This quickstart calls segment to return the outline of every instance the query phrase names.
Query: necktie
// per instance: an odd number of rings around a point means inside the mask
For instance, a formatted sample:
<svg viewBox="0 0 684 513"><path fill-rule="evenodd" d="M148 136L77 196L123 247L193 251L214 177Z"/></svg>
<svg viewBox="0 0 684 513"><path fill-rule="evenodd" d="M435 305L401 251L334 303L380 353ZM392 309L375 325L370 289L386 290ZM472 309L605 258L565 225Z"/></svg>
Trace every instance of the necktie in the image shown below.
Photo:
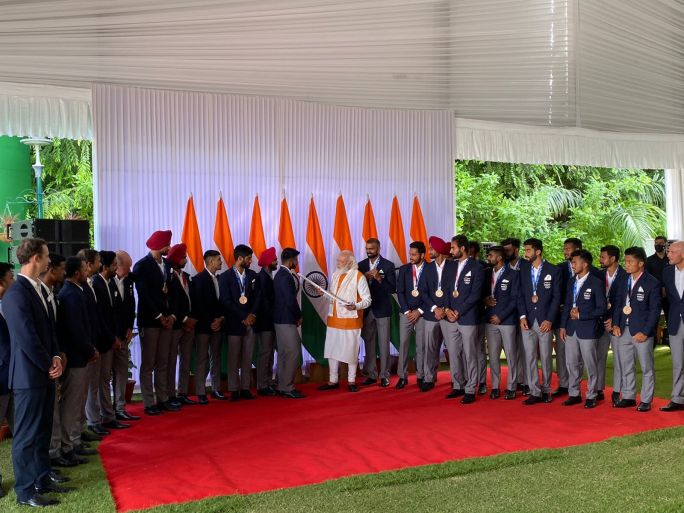
<svg viewBox="0 0 684 513"><path fill-rule="evenodd" d="M53 324L56 322L55 315L54 311L49 300L49 295L45 288L41 286L41 292L47 306L47 312L50 319Z"/></svg>

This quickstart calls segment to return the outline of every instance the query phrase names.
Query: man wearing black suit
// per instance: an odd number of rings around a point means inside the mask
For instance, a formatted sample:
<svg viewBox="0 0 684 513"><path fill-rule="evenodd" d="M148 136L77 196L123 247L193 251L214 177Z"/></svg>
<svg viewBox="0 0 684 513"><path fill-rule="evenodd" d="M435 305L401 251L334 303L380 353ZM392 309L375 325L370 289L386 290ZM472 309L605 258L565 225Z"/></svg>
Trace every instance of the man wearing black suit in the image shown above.
<svg viewBox="0 0 684 513"><path fill-rule="evenodd" d="M276 339L274 323L274 306L275 298L273 273L278 269L278 262L275 247L270 247L263 251L259 258L258 264L261 269L258 275L259 286L261 293L261 298L254 329L258 342L258 352L256 360L257 394L265 396L273 396L277 393L273 385L273 378L274 354ZM279 353L279 364L281 359Z"/></svg>
<svg viewBox="0 0 684 513"><path fill-rule="evenodd" d="M60 434L59 453L52 458L57 466L70 466L70 463L85 462L76 453L82 446L81 434L82 416L86 402L90 382L88 364L98 360L99 354L95 346L96 337L93 325L94 321L89 314L88 301L84 289L87 285L87 264L81 257L70 257L67 261L65 267L66 280L58 296L58 340L67 357L68 365L62 377L61 396L59 407L61 430Z"/></svg>
<svg viewBox="0 0 684 513"><path fill-rule="evenodd" d="M228 336L229 355L228 362L229 381L228 385L232 401L256 398L250 393L251 369L255 338L253 327L259 306L260 296L259 285L256 273L249 268L252 261L253 252L250 247L240 244L234 248L235 266L219 277L220 298L227 321L226 329Z"/></svg>
<svg viewBox="0 0 684 513"><path fill-rule="evenodd" d="M520 293L518 297L518 312L523 341L523 347L527 369L527 376L530 395L522 404L531 405L541 402L548 403L552 402L551 391L552 363L552 343L553 329L558 320L558 312L561 299L561 281L559 268L543 259L543 245L541 239L531 238L524 242L524 251L525 261L521 262L520 271ZM542 382L540 386L537 363L538 355L541 362Z"/></svg>
<svg viewBox="0 0 684 513"><path fill-rule="evenodd" d="M274 293L274 300L273 319L276 336L278 359L277 373L278 379L278 392L281 397L297 399L306 397L302 393L294 388L294 381L301 356L301 337L298 329L302 322L302 314L297 297L297 278L294 272L297 267L299 251L293 248L285 248L281 254L281 266L275 274L273 279Z"/></svg>
<svg viewBox="0 0 684 513"><path fill-rule="evenodd" d="M671 400L668 405L660 408L661 411L671 412L684 410L684 242L678 241L671 244L668 249L668 257L670 265L663 270L663 280L668 299L668 308L667 312L670 348L672 357L673 381Z"/></svg>
<svg viewBox="0 0 684 513"><path fill-rule="evenodd" d="M653 346L655 333L661 310L661 282L645 271L646 254L642 247L632 247L625 250L625 270L629 275L627 281L622 283L616 291L616 301L612 321L613 336L618 337L618 355L621 371L621 399L613 405L618 408L626 408L636 405L636 381L635 354L639 361L642 372L642 383L640 399L637 411L644 412L650 411L655 388L655 376Z"/></svg>
<svg viewBox="0 0 684 513"><path fill-rule="evenodd" d="M2 309L2 299L10 286L14 283L13 267L9 263L0 262L0 425L7 418L10 428L13 424L13 407L12 396L8 382L10 354L11 351L9 333ZM4 496L5 492L2 486L2 475L0 471L0 497Z"/></svg>
<svg viewBox="0 0 684 513"><path fill-rule="evenodd" d="M613 350L613 381L612 404L620 400L621 380L620 360L618 357L617 338L612 336L612 318L616 301L616 292L620 287L622 283L627 281L628 276L625 270L619 265L620 249L613 245L608 245L600 248L600 261L602 278L605 288L607 303L607 312L604 318L604 329L599 340L597 348L598 366L598 385L597 400L604 400L604 395L607 355L611 345Z"/></svg>
<svg viewBox="0 0 684 513"><path fill-rule="evenodd" d="M196 355L195 374L195 388L199 404L204 405L208 404L206 393L206 381L209 371L211 374L212 396L217 399L222 400L226 399L220 388L220 377L222 330L225 319L219 297L219 286L217 272L223 267L220 253L215 250L207 250L204 255L205 270L195 275L191 283L191 300L197 320L195 327Z"/></svg>
<svg viewBox="0 0 684 513"><path fill-rule="evenodd" d="M21 241L15 252L21 268L16 282L3 297L3 313L8 326L11 343L11 350L9 370L9 387L14 391L15 415L12 450L17 502L24 505L39 506L55 504L59 501L44 497L40 492L65 491L50 482L50 471L49 450L54 404L54 380L61 376L63 369L58 347L56 335L47 310L48 305L38 278L48 265L48 247L44 240L27 238Z"/></svg>
<svg viewBox="0 0 684 513"><path fill-rule="evenodd" d="M396 290L396 277L394 264L380 255L380 242L375 238L371 238L366 241L366 248L367 258L358 263L358 268L365 276L369 285L372 300L371 307L365 310L361 335L364 340L365 352L364 368L368 376L361 385L371 385L377 382L378 374L376 355L379 352L380 358L380 387L389 387L390 359L390 323L392 312L392 295ZM376 352L376 338L377 342L378 352Z"/></svg>
<svg viewBox="0 0 684 513"><path fill-rule="evenodd" d="M138 310L137 321L140 334L142 360L140 368L140 381L145 413L152 416L158 415L165 411L178 411L179 407L174 404L169 404L167 388L167 357L172 337L173 318L169 309L168 294L168 286L169 272L162 257L168 253L172 235L171 231L157 231L151 235L146 244L151 251L134 265L133 272L136 278L135 284L138 295Z"/></svg>
<svg viewBox="0 0 684 513"><path fill-rule="evenodd" d="M117 420L124 421L138 420L141 418L126 412L126 402L125 398L129 372L128 365L130 357L129 347L133 337L133 331L136 315L136 304L134 292L134 275L130 272L133 263L129 254L124 251L116 251L117 268L114 282L121 300L118 304L117 318L118 322L117 335L122 342L121 347L113 351L113 362L112 366L113 374L112 382L114 390L114 404Z"/></svg>
<svg viewBox="0 0 684 513"><path fill-rule="evenodd" d="M588 378L585 408L595 408L596 402L598 373L596 347L603 328L602 320L606 313L607 304L602 281L589 271L593 258L587 250L577 250L571 254L571 261L574 277L568 285L561 318L560 339L565 346L568 375L568 398L562 405L570 406L581 402L580 386L582 375L582 361L586 367Z"/></svg>
<svg viewBox="0 0 684 513"><path fill-rule="evenodd" d="M397 282L397 296L400 307L399 327L400 331L400 343L398 365L399 380L396 386L397 389L403 389L408 383L408 365L410 338L411 334L415 334L415 347L416 375L418 387L422 385L425 375L425 349L426 341L425 322L423 315L422 301L419 289L423 278L423 272L426 268L425 257L426 248L422 241L413 241L409 247L409 258L410 262L400 267Z"/></svg>

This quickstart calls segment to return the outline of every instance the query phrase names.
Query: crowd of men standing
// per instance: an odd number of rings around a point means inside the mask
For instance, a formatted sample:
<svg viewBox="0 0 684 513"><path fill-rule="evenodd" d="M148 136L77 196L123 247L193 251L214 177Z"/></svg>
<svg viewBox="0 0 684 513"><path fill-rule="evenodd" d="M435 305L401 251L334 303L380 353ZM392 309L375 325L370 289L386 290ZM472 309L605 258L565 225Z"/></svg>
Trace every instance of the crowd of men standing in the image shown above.
<svg viewBox="0 0 684 513"><path fill-rule="evenodd" d="M13 433L12 455L18 503L43 507L59 501L44 494L70 492L66 477L56 469L84 464L97 451L89 445L116 430L130 428L140 418L126 411L125 391L128 378L129 346L137 326L141 347L140 383L145 415L155 416L212 400L252 400L252 361L256 360L256 394L294 399L306 397L293 386L301 356L298 250L286 247L278 258L273 247L258 255L259 272L252 271L253 250L244 244L234 247L235 265L221 273L222 256L212 249L204 254L204 270L192 277L184 270L187 260L185 244L171 245L171 231L157 231L147 239L148 254L134 265L127 252L83 250L71 258L49 253L45 240L23 239L16 252L21 268L15 280L12 266L0 262L0 418L9 418ZM671 401L662 411L684 410L684 396L684 242L673 243L666 252L662 237L656 240L656 255L647 259L643 247L624 250L624 269L620 264L621 251L613 245L600 248L600 271L578 238L564 241L565 261L555 266L544 259L542 241L509 239L487 249L486 261L479 261L479 245L458 234L449 243L437 237L409 244L410 262L398 268L382 255L377 238L366 242L367 258L357 264L350 252L340 254L330 289L337 299L331 302L325 353L331 364L330 380L321 390L338 389L338 362L349 363L348 389L358 392L355 378L360 336L366 343L362 386L390 387L390 322L394 293L401 309L397 390L408 387L409 344L415 338L417 383L423 393L434 389L443 345L447 352L452 389L446 397L468 404L488 392L491 399L513 400L522 391L525 405L552 402L554 397L567 396L562 404L593 408L604 398L606 359L611 346L614 354L613 407L650 411L654 390L653 346L662 307L668 319L674 381ZM227 337L228 393L221 390L222 337ZM190 396L190 363L195 348L194 399ZM637 404L635 361L644 373ZM550 389L554 354L559 387ZM500 357L502 349L509 366L503 383ZM584 401L579 386L585 369L588 377ZM276 378L273 373L275 351L278 355ZM487 360L492 374L487 387ZM210 377L211 395L204 386Z"/></svg>

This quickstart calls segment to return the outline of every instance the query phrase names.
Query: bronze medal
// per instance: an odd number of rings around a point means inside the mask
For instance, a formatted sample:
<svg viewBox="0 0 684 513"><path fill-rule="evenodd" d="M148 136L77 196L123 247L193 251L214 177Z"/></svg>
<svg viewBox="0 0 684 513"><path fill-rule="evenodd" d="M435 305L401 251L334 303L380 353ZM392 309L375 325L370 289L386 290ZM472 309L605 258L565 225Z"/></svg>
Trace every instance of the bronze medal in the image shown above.
<svg viewBox="0 0 684 513"><path fill-rule="evenodd" d="M632 310L631 306L627 305L623 307L623 313L626 315L630 315L632 311Z"/></svg>
<svg viewBox="0 0 684 513"><path fill-rule="evenodd" d="M610 302L608 302L607 305L607 309L611 309L612 306Z"/></svg>
<svg viewBox="0 0 684 513"><path fill-rule="evenodd" d="M534 304L536 304L538 302L539 298L537 294L534 294L531 298L531 302Z"/></svg>
<svg viewBox="0 0 684 513"><path fill-rule="evenodd" d="M458 298L459 297L459 293L458 290L454 290L456 291L453 291L453 296L454 298Z"/></svg>
<svg viewBox="0 0 684 513"><path fill-rule="evenodd" d="M241 295L239 301L239 303L243 305L247 304L248 300L248 299L245 295Z"/></svg>
<svg viewBox="0 0 684 513"><path fill-rule="evenodd" d="M411 293L411 294L413 297L417 297L419 296L419 292L418 289L413 289Z"/></svg>
<svg viewBox="0 0 684 513"><path fill-rule="evenodd" d="M444 292L440 289L439 289L435 292L435 296L439 298L443 297Z"/></svg>

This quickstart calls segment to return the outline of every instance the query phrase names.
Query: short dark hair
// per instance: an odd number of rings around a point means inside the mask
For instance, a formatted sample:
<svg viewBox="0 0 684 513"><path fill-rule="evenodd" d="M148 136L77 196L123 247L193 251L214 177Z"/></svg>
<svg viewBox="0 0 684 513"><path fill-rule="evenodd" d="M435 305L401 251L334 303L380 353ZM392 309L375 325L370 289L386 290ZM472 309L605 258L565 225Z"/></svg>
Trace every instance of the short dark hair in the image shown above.
<svg viewBox="0 0 684 513"><path fill-rule="evenodd" d="M472 250L476 252L476 253L480 253L481 249L480 243L477 241L469 241L469 250Z"/></svg>
<svg viewBox="0 0 684 513"><path fill-rule="evenodd" d="M538 250L542 252L543 252L543 243L540 239L536 238L529 238L523 242L524 246L531 246L534 250Z"/></svg>
<svg viewBox="0 0 684 513"><path fill-rule="evenodd" d="M580 249L576 249L578 250L573 251L571 255L571 258L577 257L581 259L587 263L591 265L593 261L593 258L591 254L588 250Z"/></svg>
<svg viewBox="0 0 684 513"><path fill-rule="evenodd" d="M426 247L423 241L414 241L409 244L409 248L411 248L416 249L419 253L420 254L425 254L426 252Z"/></svg>
<svg viewBox="0 0 684 513"><path fill-rule="evenodd" d="M100 251L100 254L101 262L104 267L108 267L112 265L114 262L116 258L116 253L111 251Z"/></svg>
<svg viewBox="0 0 684 513"><path fill-rule="evenodd" d="M14 269L12 265L8 263L4 262L0 262L0 279L4 279L8 272L10 272Z"/></svg>
<svg viewBox="0 0 684 513"><path fill-rule="evenodd" d="M236 260L241 257L245 258L253 254L253 250L248 246L243 244L240 244L234 247L234 257Z"/></svg>
<svg viewBox="0 0 684 513"><path fill-rule="evenodd" d="M24 265L28 263L32 257L41 253L43 246L47 246L47 242L43 239L39 238L27 238L20 241L16 251L16 256L20 265Z"/></svg>
<svg viewBox="0 0 684 513"><path fill-rule="evenodd" d="M297 249L288 247L282 250L281 255L281 261L286 261L291 259L297 257L300 253Z"/></svg>
<svg viewBox="0 0 684 513"><path fill-rule="evenodd" d="M380 242L377 238L371 237L365 241L367 245L368 244L376 244L379 246L380 246Z"/></svg>
<svg viewBox="0 0 684 513"><path fill-rule="evenodd" d="M205 262L211 258L215 257L220 255L219 251L215 250L208 250L204 252L203 258Z"/></svg>
<svg viewBox="0 0 684 513"><path fill-rule="evenodd" d="M504 246L511 245L519 250L521 242L519 238L508 237L501 241L501 246L503 247Z"/></svg>
<svg viewBox="0 0 684 513"><path fill-rule="evenodd" d="M79 256L85 260L89 264L93 264L100 253L98 251L91 248L84 248L79 251L76 256Z"/></svg>
<svg viewBox="0 0 684 513"><path fill-rule="evenodd" d="M570 244L574 245L577 249L581 249L583 248L583 244L581 240L581 239L575 237L572 237L565 239L564 244Z"/></svg>
<svg viewBox="0 0 684 513"><path fill-rule="evenodd" d="M617 260L619 260L620 256L620 250L617 246L611 245L607 245L600 248L600 252L604 252L609 256L613 257Z"/></svg>
<svg viewBox="0 0 684 513"><path fill-rule="evenodd" d="M450 240L455 243L456 243L459 248L461 247L465 247L466 249L469 247L469 243L468 239L465 235L459 234L461 235L456 235Z"/></svg>
<svg viewBox="0 0 684 513"><path fill-rule="evenodd" d="M655 237L654 241L659 240L664 240L667 244L667 238L664 236L660 235Z"/></svg>
<svg viewBox="0 0 684 513"><path fill-rule="evenodd" d="M82 263L86 260L79 256L71 256L66 259L65 270L65 276L68 278L73 278L77 272L81 270Z"/></svg>
<svg viewBox="0 0 684 513"><path fill-rule="evenodd" d="M57 253L51 252L49 254L49 260L48 269L54 268L58 267L61 263L65 261L65 257Z"/></svg>
<svg viewBox="0 0 684 513"><path fill-rule="evenodd" d="M491 253L495 253L499 255L502 259L505 255L505 251L502 245L494 245L494 246L490 246L487 250L487 254Z"/></svg>
<svg viewBox="0 0 684 513"><path fill-rule="evenodd" d="M628 248L624 251L625 256L631 256L643 262L645 262L647 258L644 248L635 246Z"/></svg>

